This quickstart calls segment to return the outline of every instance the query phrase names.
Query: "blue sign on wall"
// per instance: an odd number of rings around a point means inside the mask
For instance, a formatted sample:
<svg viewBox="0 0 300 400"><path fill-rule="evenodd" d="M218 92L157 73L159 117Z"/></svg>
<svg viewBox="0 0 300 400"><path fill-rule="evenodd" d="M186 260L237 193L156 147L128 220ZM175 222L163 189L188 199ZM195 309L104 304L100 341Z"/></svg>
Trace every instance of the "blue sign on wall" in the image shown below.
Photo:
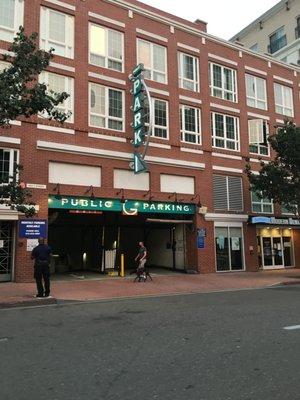
<svg viewBox="0 0 300 400"><path fill-rule="evenodd" d="M198 234L197 239L197 248L199 249L203 249L205 246L205 237L203 236L199 236Z"/></svg>
<svg viewBox="0 0 300 400"><path fill-rule="evenodd" d="M35 219L25 219L19 221L19 238L35 239L42 238L47 238L47 220L39 219L41 220Z"/></svg>

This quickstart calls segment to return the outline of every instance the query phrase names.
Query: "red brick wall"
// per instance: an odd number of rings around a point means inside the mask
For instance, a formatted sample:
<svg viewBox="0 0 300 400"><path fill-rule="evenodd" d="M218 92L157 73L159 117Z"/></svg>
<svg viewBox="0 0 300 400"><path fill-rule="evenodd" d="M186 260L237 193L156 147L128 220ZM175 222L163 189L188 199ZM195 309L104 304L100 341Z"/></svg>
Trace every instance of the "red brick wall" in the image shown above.
<svg viewBox="0 0 300 400"><path fill-rule="evenodd" d="M37 150L37 140L42 140L87 147L127 152L132 152L132 129L130 125L132 119L130 90L132 86L127 77L136 63L136 37L167 46L168 60L168 85L149 81L149 87L169 92L169 96L158 94L153 95L169 101L169 141L152 138L153 142L171 145L171 150L149 147L149 155L180 160L205 163L205 171L192 169L150 164L151 188L155 200L168 200L168 194L160 193L160 174L164 173L196 177L196 193L199 193L202 204L208 207L208 212L213 212L212 189L212 165L243 170L248 157L258 158L249 154L248 135L248 119L247 112L268 116L271 129L277 124L276 120L285 118L275 113L273 86L276 75L293 82L295 121L300 123L300 112L298 92L299 73L295 74L291 67L281 65L254 54L249 54L241 48L213 39L201 32L205 30L205 24L185 22L195 33L186 31L175 26L175 32L171 32L170 26L183 21L166 13L161 13L162 17L175 19L172 23L165 23L135 12L130 19L127 9L99 0L76 1L76 12L42 0L33 0L25 3L25 28L27 33L39 30L39 18L40 6L43 5L75 16L75 60L55 56L54 62L75 68L75 73L52 67L48 70L75 78L75 97L74 124L66 124L66 127L75 129L75 135L38 130L36 125L37 119L22 121L22 126L0 131L0 136L10 136L22 139L20 146L6 144L2 147L20 147L20 162L24 166L23 181L48 185L46 190L33 190L33 199L40 207L38 218L47 218L48 211L47 204L48 194L53 193L54 185L48 183L48 161L59 161L101 166L102 170L102 187L93 189L96 197L116 197L117 190L113 189L113 168L128 168L128 162L118 160L50 151ZM88 127L88 81L126 90L126 126L125 133ZM124 32L125 36L125 72L121 73L94 66L88 64L88 25L89 21ZM210 113L213 110L239 117L240 122L241 152L233 152L212 148L211 138ZM196 268L203 273L215 271L214 223L206 221L203 216L196 214L196 226L207 228L206 249L196 249L196 230L187 233L188 264L192 268ZM208 67L210 61L236 69L238 80L238 103L223 100L210 96ZM179 103L190 104L201 108L202 124L202 145L182 144L180 140ZM264 71L266 75L268 95L268 111L259 110L247 106L245 92L245 72L255 75L257 73L246 71L245 66ZM199 57L200 73L200 93L191 92L178 87L178 78L177 55L178 50ZM25 241L17 240L16 257L15 280L22 281L32 280L32 265ZM252 271L258 269L255 228L244 225L244 236L245 256L247 269ZM127 138L126 144L87 137L89 132L96 132ZM127 81L126 86L89 77L88 71ZM67 195L83 195L85 187L61 185L61 193ZM247 179L244 175L243 180L245 208L243 214L251 214L251 206ZM121 21L126 24L125 28L88 16L89 11L109 18ZM168 43L135 32L137 28L165 37ZM145 192L126 190L126 197L130 198L141 199ZM239 159L212 157L212 152L217 152L241 157ZM211 106L210 103L241 110L238 114L231 110L225 111ZM180 151L181 146L203 151L203 154L188 153ZM185 100L179 100L180 95L201 100L201 105ZM200 53L178 47L178 42L200 50ZM133 7L140 6L153 12L153 8L131 0ZM191 195L179 195L186 202L191 201ZM56 123L38 120L41 124L57 125ZM228 60L216 60L211 55L216 55ZM6 49L8 44L0 41L0 47ZM237 173L217 171L230 176ZM73 0L63 0L68 4L75 5ZM253 163L253 169L259 169L259 163ZM250 255L249 246L254 246L254 251Z"/></svg>

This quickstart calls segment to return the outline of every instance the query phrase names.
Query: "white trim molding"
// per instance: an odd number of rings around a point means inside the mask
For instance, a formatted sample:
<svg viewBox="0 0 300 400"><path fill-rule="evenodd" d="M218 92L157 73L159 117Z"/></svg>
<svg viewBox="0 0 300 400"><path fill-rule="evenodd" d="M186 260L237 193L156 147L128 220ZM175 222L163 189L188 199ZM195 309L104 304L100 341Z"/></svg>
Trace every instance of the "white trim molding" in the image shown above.
<svg viewBox="0 0 300 400"><path fill-rule="evenodd" d="M168 42L168 39L164 37L147 31L137 28L136 27L136 32L145 36L147 36L151 38L159 40L166 43Z"/></svg>
<svg viewBox="0 0 300 400"><path fill-rule="evenodd" d="M37 129L43 130L56 132L61 133L70 134L74 135L75 134L75 130L73 129L71 129L59 127L49 125L37 124Z"/></svg>
<svg viewBox="0 0 300 400"><path fill-rule="evenodd" d="M126 81L111 77L105 75L99 74L92 72L88 72L88 76L96 79L103 80L109 82L118 84L122 85L126 85Z"/></svg>
<svg viewBox="0 0 300 400"><path fill-rule="evenodd" d="M4 136L0 136L0 142L2 143L19 144L21 143L21 139L19 138L8 137Z"/></svg>
<svg viewBox="0 0 300 400"><path fill-rule="evenodd" d="M226 167L222 166L218 166L214 165L213 164L212 169L218 171L231 172L241 174L243 173L243 170L241 169Z"/></svg>
<svg viewBox="0 0 300 400"><path fill-rule="evenodd" d="M196 48L193 47L182 43L177 43L177 46L186 50L188 50L199 54L200 53L200 49Z"/></svg>
<svg viewBox="0 0 300 400"><path fill-rule="evenodd" d="M207 213L205 216L205 220L208 221L224 222L228 223L233 222L244 222L248 221L248 215L244 214L230 214L212 213Z"/></svg>
<svg viewBox="0 0 300 400"><path fill-rule="evenodd" d="M238 63L234 61L217 55L210 53L208 53L208 57L219 61L224 62L231 65L237 66L238 64Z"/></svg>
<svg viewBox="0 0 300 400"><path fill-rule="evenodd" d="M240 156L233 155L229 154L214 152L211 153L211 154L213 157L217 157L222 158L238 160L242 160L242 157Z"/></svg>
<svg viewBox="0 0 300 400"><path fill-rule="evenodd" d="M245 70L259 74L264 75L262 76L267 76L267 72L263 71L259 69L248 66L245 66Z"/></svg>
<svg viewBox="0 0 300 400"><path fill-rule="evenodd" d="M202 100L191 97L183 96L184 95L179 95L179 99L181 100L190 102L198 104L202 104Z"/></svg>
<svg viewBox="0 0 300 400"><path fill-rule="evenodd" d="M171 146L166 144L157 143L153 142L149 142L149 146L152 147L167 149L171 149Z"/></svg>
<svg viewBox="0 0 300 400"><path fill-rule="evenodd" d="M283 124L284 124L284 120L280 119L276 119L276 123Z"/></svg>
<svg viewBox="0 0 300 400"><path fill-rule="evenodd" d="M45 0L46 2L54 4L65 8L70 10L75 11L76 9L76 7L67 3L57 0Z"/></svg>
<svg viewBox="0 0 300 400"><path fill-rule="evenodd" d="M86 147L53 142L43 141L37 140L37 149L51 151L61 152L75 154L80 154L84 155L108 158L126 160L132 160L132 153L95 148ZM205 164L183 160L159 157L150 156L146 156L145 160L149 162L149 163L163 165L178 167L192 169L205 170Z"/></svg>
<svg viewBox="0 0 300 400"><path fill-rule="evenodd" d="M105 140L119 142L126 142L126 138L122 138L122 137L108 135L97 133L89 132L88 135L88 137Z"/></svg>
<svg viewBox="0 0 300 400"><path fill-rule="evenodd" d="M125 27L125 23L112 19L96 13L90 12L89 11L88 16L102 21L104 21L120 27Z"/></svg>
<svg viewBox="0 0 300 400"><path fill-rule="evenodd" d="M280 77L276 75L273 75L274 80L275 80L286 83L292 85L293 85L293 81Z"/></svg>
<svg viewBox="0 0 300 400"><path fill-rule="evenodd" d="M13 120L9 122L11 126L12 125L17 126L21 126L21 121L15 120Z"/></svg>
<svg viewBox="0 0 300 400"><path fill-rule="evenodd" d="M215 103L210 103L210 107L216 108L222 110L236 113L240 113L240 110L238 109L226 106Z"/></svg>
<svg viewBox="0 0 300 400"><path fill-rule="evenodd" d="M271 117L264 115L250 112L247 112L247 115L250 117L252 117L261 119L268 120L269 122L270 118Z"/></svg>
<svg viewBox="0 0 300 400"><path fill-rule="evenodd" d="M67 71L75 73L75 68L73 67L68 66L61 64L53 62L50 62L49 65L51 67Z"/></svg>
<svg viewBox="0 0 300 400"><path fill-rule="evenodd" d="M199 154L203 154L203 151L199 149L198 151L198 149L194 149L185 147L180 147L180 151L188 153Z"/></svg>
<svg viewBox="0 0 300 400"><path fill-rule="evenodd" d="M149 91L156 94L160 94L165 96L169 96L169 92L167 91L165 91L149 87L148 86Z"/></svg>

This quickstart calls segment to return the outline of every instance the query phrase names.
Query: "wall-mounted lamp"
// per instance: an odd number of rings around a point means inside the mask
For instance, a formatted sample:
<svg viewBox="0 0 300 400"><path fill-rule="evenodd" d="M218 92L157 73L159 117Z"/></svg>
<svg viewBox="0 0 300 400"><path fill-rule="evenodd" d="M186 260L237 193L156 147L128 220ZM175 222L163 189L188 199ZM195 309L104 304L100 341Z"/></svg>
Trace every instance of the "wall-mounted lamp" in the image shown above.
<svg viewBox="0 0 300 400"><path fill-rule="evenodd" d="M198 194L197 194L191 198L191 201L198 199L197 204L197 205L200 209L202 206L200 199L200 195Z"/></svg>
<svg viewBox="0 0 300 400"><path fill-rule="evenodd" d="M148 199L150 202L154 197L152 194L151 190L148 190L143 196L144 198L148 196L149 196Z"/></svg>
<svg viewBox="0 0 300 400"><path fill-rule="evenodd" d="M53 187L53 192L56 192L55 198L58 199L60 198L60 185L58 182L54 188Z"/></svg>
<svg viewBox="0 0 300 400"><path fill-rule="evenodd" d="M120 195L121 193L121 200L120 198L121 203L125 203L124 189L123 188L121 189L115 194Z"/></svg>
<svg viewBox="0 0 300 400"><path fill-rule="evenodd" d="M90 196L91 199L94 199L95 197L93 190L93 185L88 186L90 187L83 193L86 194L91 193Z"/></svg>
<svg viewBox="0 0 300 400"><path fill-rule="evenodd" d="M174 195L175 202L178 202L177 194L178 193L174 192L168 196L168 199L171 199Z"/></svg>

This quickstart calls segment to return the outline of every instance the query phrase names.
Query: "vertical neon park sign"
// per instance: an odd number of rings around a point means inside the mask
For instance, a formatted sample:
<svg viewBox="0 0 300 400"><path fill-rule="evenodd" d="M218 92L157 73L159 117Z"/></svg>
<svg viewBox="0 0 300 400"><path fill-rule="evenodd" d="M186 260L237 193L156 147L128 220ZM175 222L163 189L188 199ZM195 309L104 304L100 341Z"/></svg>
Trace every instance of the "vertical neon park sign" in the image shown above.
<svg viewBox="0 0 300 400"><path fill-rule="evenodd" d="M151 97L143 76L144 66L143 64L138 64L133 70L133 71L129 78L133 83L133 87L131 91L133 95L133 103L132 107L133 113L133 120L132 125L134 133L134 137L132 141L134 148L133 160L130 164L131 170L132 168L135 174L141 173L147 171L147 166L145 160L145 158L149 143L153 128L153 105L151 101ZM149 122L147 128L145 122L145 100L148 100L149 110L148 118Z"/></svg>

